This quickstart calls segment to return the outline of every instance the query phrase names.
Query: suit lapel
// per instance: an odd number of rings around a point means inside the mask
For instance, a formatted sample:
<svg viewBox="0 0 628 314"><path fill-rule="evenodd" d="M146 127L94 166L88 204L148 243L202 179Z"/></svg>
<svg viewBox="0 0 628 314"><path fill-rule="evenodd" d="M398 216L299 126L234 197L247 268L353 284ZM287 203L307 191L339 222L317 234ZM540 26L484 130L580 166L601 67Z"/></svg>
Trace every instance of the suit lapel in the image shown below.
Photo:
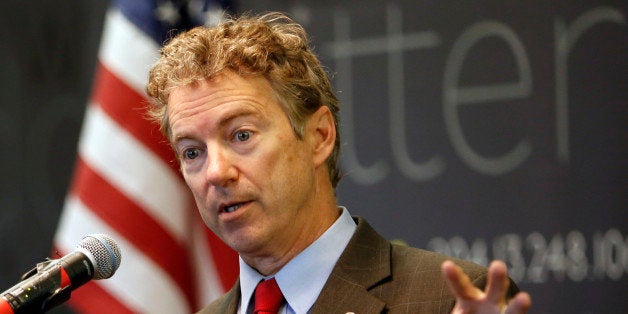
<svg viewBox="0 0 628 314"><path fill-rule="evenodd" d="M227 307L223 313L231 313L236 314L239 306L240 294L239 283L238 281L238 285L236 285L237 289L231 293L232 297L228 300Z"/></svg>
<svg viewBox="0 0 628 314"><path fill-rule="evenodd" d="M390 243L374 231L367 222L358 217L356 231L334 268L330 276L313 307L311 313L349 312L362 313L381 313L384 309L386 304L368 291L391 276Z"/></svg>
<svg viewBox="0 0 628 314"><path fill-rule="evenodd" d="M232 289L226 293L223 297L222 301L218 305L216 313L221 313L236 314L239 306L240 294L240 283L238 279Z"/></svg>

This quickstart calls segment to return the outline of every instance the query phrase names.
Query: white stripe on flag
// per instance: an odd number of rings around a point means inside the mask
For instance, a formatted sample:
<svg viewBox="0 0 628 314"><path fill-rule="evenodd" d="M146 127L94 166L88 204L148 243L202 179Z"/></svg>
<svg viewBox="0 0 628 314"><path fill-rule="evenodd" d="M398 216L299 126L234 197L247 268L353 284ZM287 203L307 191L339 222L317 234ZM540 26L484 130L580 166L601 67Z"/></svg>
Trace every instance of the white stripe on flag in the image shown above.
<svg viewBox="0 0 628 314"><path fill-rule="evenodd" d="M159 47L151 38L147 36L132 23L118 10L110 9L107 13L105 23L99 54L99 59L107 68L141 95L145 95L145 87L147 82L149 69L157 60L159 56Z"/></svg>
<svg viewBox="0 0 628 314"><path fill-rule="evenodd" d="M187 304L185 295L171 279L166 272L147 258L121 235L96 216L77 198L69 196L66 200L63 212L55 238L55 245L66 252L71 252L85 235L97 233L101 233L109 235L119 244L122 256L121 265L113 277L105 280L98 281L99 285L109 293L135 312L150 313L189 313L190 309Z"/></svg>
<svg viewBox="0 0 628 314"><path fill-rule="evenodd" d="M185 244L189 239L188 219L192 218L190 214L192 209L189 191L183 182L169 166L113 120L96 104L92 103L87 107L84 124L79 143L79 153L85 162L119 190L143 208L161 224L178 241Z"/></svg>

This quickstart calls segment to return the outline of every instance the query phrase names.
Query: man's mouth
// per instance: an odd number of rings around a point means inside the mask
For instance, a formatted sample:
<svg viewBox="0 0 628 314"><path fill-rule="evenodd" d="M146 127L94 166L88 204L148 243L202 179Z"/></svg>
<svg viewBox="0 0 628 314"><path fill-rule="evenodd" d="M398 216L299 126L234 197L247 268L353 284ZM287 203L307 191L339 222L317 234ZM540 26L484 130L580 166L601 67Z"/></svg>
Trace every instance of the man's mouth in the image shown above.
<svg viewBox="0 0 628 314"><path fill-rule="evenodd" d="M237 210L245 204L246 203L236 203L238 204L227 205L229 206L224 206L221 212L227 213L231 213Z"/></svg>

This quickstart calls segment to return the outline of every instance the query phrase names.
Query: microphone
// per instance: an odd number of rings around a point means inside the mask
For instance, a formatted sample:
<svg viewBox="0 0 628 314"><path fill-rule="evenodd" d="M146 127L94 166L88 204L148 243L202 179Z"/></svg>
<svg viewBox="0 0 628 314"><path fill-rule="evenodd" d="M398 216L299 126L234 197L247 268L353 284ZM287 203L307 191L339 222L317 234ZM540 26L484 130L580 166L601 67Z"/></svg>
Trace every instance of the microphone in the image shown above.
<svg viewBox="0 0 628 314"><path fill-rule="evenodd" d="M92 234L83 238L74 251L61 258L52 260L48 259L26 273L21 277L22 281L9 289L0 294L0 314L38 313L42 313L68 300L72 291L92 279L106 279L111 277L119 267L121 259L119 245L110 237L103 234Z"/></svg>

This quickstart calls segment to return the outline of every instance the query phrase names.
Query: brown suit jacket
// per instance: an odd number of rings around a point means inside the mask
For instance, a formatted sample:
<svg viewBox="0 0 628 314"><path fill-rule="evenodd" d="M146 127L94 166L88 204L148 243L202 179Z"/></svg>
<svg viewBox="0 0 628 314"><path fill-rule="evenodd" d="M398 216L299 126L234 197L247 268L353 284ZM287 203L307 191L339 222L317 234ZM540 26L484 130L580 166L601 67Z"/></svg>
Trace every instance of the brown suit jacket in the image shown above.
<svg viewBox="0 0 628 314"><path fill-rule="evenodd" d="M358 217L356 231L334 268L310 313L317 314L343 313L352 312L357 314L370 313L450 313L455 302L443 278L440 267L443 261L452 259L463 269L476 286L483 288L486 283L486 268L469 262L453 259L436 253L400 245L392 244L381 236L363 219ZM231 290L198 313L225 313L236 314L239 303L240 293L238 281ZM511 280L510 296L514 295L518 289Z"/></svg>

